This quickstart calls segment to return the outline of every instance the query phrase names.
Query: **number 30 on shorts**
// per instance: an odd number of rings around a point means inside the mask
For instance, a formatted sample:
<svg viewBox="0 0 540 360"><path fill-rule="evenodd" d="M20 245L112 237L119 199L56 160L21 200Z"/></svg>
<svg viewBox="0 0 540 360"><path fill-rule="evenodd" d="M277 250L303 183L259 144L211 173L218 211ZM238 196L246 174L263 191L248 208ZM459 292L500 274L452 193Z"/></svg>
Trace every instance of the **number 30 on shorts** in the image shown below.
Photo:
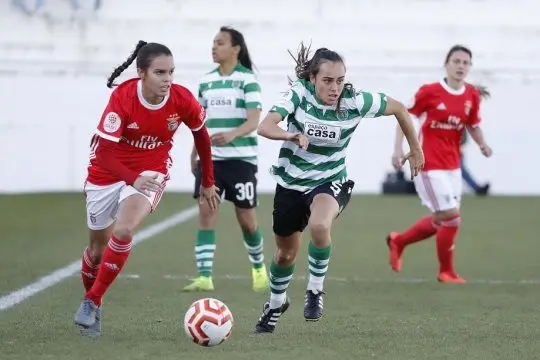
<svg viewBox="0 0 540 360"><path fill-rule="evenodd" d="M255 190L253 182L248 182L244 183L236 183L234 188L238 191L236 196L237 200L242 201L247 200L249 201L254 199L255 194Z"/></svg>

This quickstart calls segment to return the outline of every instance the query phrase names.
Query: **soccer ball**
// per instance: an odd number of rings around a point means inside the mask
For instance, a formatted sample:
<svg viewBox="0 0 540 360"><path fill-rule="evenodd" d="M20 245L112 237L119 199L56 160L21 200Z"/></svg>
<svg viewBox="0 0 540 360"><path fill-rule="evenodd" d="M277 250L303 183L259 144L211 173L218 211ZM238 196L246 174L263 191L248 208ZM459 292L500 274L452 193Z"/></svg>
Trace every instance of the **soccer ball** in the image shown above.
<svg viewBox="0 0 540 360"><path fill-rule="evenodd" d="M228 339L231 333L233 325L233 317L231 312L227 306L222 302L216 299L210 298L205 298L196 301L191 304L184 317L184 328L186 333L196 344L207 347L216 346Z"/></svg>

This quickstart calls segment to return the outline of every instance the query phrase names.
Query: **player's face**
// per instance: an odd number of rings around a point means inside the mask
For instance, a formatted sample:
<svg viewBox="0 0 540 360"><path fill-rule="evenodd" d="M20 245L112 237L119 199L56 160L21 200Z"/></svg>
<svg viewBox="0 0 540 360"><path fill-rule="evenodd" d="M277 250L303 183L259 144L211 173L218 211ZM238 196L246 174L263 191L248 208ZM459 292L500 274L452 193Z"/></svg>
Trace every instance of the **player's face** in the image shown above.
<svg viewBox="0 0 540 360"><path fill-rule="evenodd" d="M325 105L332 105L336 104L343 90L345 83L345 65L341 62L326 61L320 65L318 74L314 78L312 75L311 80L315 87L317 96Z"/></svg>
<svg viewBox="0 0 540 360"><path fill-rule="evenodd" d="M169 93L173 78L174 68L173 56L161 55L154 58L151 62L149 67L145 72L138 68L139 76L143 82L143 88L149 97L164 97Z"/></svg>
<svg viewBox="0 0 540 360"><path fill-rule="evenodd" d="M221 63L237 57L239 50L239 46L232 46L232 42L230 34L227 32L219 32L214 39L212 50L212 58L215 63Z"/></svg>
<svg viewBox="0 0 540 360"><path fill-rule="evenodd" d="M450 57L448 62L445 65L448 77L452 78L459 81L464 81L467 76L471 66L471 60L470 56L466 52L460 51L455 51Z"/></svg>

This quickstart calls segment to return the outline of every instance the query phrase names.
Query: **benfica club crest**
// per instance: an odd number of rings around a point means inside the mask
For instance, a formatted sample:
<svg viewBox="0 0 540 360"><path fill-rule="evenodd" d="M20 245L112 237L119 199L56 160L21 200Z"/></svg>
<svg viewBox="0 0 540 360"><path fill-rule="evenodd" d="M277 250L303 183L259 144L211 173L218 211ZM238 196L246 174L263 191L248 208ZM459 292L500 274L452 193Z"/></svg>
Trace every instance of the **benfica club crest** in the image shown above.
<svg viewBox="0 0 540 360"><path fill-rule="evenodd" d="M168 130L173 131L177 129L179 125L178 120L179 122L180 117L175 113L176 114L169 115L167 119L168 125Z"/></svg>
<svg viewBox="0 0 540 360"><path fill-rule="evenodd" d="M465 113L468 117L469 116L472 106L472 101L468 100L466 101L465 102Z"/></svg>

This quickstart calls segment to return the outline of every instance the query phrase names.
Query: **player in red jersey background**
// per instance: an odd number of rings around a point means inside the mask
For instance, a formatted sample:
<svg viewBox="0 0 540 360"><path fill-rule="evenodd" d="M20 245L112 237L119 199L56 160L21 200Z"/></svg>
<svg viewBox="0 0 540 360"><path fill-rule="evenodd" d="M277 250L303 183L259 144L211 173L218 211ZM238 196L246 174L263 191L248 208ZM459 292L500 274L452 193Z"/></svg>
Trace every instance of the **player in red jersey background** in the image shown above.
<svg viewBox="0 0 540 360"><path fill-rule="evenodd" d="M390 263L394 271L399 272L401 268L401 257L406 246L436 235L438 257L440 265L438 280L442 282L457 283L466 282L455 271L453 265L454 241L461 223L460 208L462 189L460 163L460 144L463 131L467 130L478 145L483 155L487 157L491 156L492 151L485 141L480 125L480 96L478 91L473 85L467 84L465 80L472 64L472 52L464 46L456 45L448 52L445 63L447 75L443 80L422 86L415 95L414 101L408 111L421 120L419 135L425 157L425 165L419 176L414 179L416 189L423 204L429 208L432 215L421 218L410 228L402 233L392 232L387 239L390 251ZM395 168L400 168L403 155L402 145L403 135L398 128L392 161Z"/></svg>
<svg viewBox="0 0 540 360"><path fill-rule="evenodd" d="M214 183L211 155L211 142L204 123L206 118L205 111L188 89L172 83L174 64L171 51L164 45L140 41L134 51L124 63L114 70L107 83L111 88L115 79L136 59L138 78L128 80L119 85L112 93L91 143L90 163L84 189L86 197L87 221L90 232L90 242L83 254L81 274L86 291L84 299L75 316L75 323L79 325L82 336L98 337L101 332L101 301L104 294L122 269L130 253L132 239L137 228L147 216L156 209L167 182L172 161L169 153L172 147L174 134L183 122L192 132L201 163L202 173L201 200L209 203L211 209L216 210L219 200Z"/></svg>

